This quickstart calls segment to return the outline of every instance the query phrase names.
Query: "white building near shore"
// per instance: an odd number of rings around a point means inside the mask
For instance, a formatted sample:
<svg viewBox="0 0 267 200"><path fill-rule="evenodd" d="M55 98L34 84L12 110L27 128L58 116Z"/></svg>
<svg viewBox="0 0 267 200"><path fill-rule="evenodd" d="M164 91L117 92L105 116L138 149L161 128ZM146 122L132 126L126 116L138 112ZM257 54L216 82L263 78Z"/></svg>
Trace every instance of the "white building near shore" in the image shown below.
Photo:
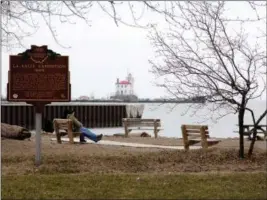
<svg viewBox="0 0 267 200"><path fill-rule="evenodd" d="M128 74L125 80L121 80L121 82L118 77L117 80L117 81L115 85L116 89L116 90L115 94L118 95L125 96L130 95L134 95L134 79L131 73L128 73Z"/></svg>

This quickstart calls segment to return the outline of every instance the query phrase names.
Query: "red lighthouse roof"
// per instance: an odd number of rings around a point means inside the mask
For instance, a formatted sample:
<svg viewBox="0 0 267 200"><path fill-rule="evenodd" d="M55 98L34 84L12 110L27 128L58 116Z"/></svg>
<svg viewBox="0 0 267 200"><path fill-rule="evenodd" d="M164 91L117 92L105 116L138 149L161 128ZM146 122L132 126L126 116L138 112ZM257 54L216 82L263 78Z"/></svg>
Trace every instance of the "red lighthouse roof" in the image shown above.
<svg viewBox="0 0 267 200"><path fill-rule="evenodd" d="M130 82L125 80L121 81L120 80L119 84L130 84Z"/></svg>

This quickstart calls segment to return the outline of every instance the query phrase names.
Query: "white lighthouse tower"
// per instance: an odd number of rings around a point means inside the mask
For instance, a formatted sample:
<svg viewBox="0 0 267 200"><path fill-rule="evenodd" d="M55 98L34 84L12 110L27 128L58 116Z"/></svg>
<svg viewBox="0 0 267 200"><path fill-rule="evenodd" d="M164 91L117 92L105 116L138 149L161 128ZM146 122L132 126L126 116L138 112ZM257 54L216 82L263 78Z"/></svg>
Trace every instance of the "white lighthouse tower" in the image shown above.
<svg viewBox="0 0 267 200"><path fill-rule="evenodd" d="M127 77L128 82L130 83L129 86L128 90L128 94L133 95L134 93L134 87L133 89L134 85L134 79L131 73L129 73Z"/></svg>

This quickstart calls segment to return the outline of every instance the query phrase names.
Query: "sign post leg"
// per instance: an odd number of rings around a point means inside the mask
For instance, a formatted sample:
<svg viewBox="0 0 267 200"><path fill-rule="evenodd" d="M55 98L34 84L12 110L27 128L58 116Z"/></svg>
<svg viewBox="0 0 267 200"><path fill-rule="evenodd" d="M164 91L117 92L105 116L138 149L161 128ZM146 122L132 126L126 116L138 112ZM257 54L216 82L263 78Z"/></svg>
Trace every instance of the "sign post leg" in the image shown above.
<svg viewBox="0 0 267 200"><path fill-rule="evenodd" d="M35 163L38 167L41 163L41 135L42 119L42 113L40 113L36 112L35 115L35 121L36 137L36 152L35 159Z"/></svg>
<svg viewBox="0 0 267 200"><path fill-rule="evenodd" d="M42 114L44 110L44 107L46 103L42 102L43 103L36 103L32 104L35 106L35 121L36 139L36 147L35 162L36 166L42 165L41 164L41 140L42 122Z"/></svg>

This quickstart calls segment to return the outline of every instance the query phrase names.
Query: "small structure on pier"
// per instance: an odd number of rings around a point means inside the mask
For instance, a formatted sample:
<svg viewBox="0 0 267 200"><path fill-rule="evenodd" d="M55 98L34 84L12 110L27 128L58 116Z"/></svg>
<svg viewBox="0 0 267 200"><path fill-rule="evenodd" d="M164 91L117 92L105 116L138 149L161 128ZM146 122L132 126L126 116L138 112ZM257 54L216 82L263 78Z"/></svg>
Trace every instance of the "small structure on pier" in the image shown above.
<svg viewBox="0 0 267 200"><path fill-rule="evenodd" d="M137 101L138 99L134 92L134 79L131 73L128 73L128 74L125 80L119 80L119 78L117 78L117 80L115 84L115 95L111 96L111 99L115 100L132 101Z"/></svg>

